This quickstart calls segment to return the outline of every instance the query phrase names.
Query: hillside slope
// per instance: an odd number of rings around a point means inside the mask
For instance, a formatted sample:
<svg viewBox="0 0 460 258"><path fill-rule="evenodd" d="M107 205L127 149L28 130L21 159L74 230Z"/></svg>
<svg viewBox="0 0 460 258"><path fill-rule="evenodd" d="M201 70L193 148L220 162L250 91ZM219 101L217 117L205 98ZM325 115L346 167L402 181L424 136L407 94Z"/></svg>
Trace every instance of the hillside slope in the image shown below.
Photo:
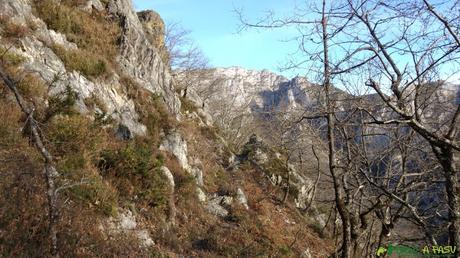
<svg viewBox="0 0 460 258"><path fill-rule="evenodd" d="M58 256L83 257L254 257L258 256L285 257L326 257L334 248L324 231L328 218L301 211L310 198L312 183L295 172L285 160L285 153L266 146L253 136L241 153L237 153L219 136L220 132L196 106L178 96L168 63L168 56L163 37L164 26L159 15L152 11L136 13L130 0L98 1L6 0L0 2L0 68L6 75L0 83L0 172L2 176L0 180L0 257L51 257L47 192L50 188L45 182L43 171L44 162L36 148L37 143L31 135L30 121L37 121L39 136L53 158L56 169L56 191L59 215L57 220ZM12 81L31 112L27 117L21 109L5 81ZM285 178L292 174L295 179L287 182Z"/></svg>

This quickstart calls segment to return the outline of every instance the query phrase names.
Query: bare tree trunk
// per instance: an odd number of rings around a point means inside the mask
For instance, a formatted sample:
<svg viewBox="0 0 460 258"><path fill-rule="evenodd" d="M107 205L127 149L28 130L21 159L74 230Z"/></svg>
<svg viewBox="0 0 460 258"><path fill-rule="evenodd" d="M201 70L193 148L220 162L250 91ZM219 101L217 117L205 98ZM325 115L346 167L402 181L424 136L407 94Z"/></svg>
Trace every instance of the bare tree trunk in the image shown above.
<svg viewBox="0 0 460 258"><path fill-rule="evenodd" d="M340 181L338 178L338 168L336 160L335 133L334 106L331 100L330 92L331 88L330 78L331 76L328 52L328 37L327 28L326 5L326 1L323 0L322 5L322 34L324 66L324 86L326 94L326 105L327 113L326 117L327 121L327 133L329 153L329 167L333 182L335 197L336 207L341 218L342 224L342 240L341 253L340 257L345 258L352 257L351 254L351 228L349 215L344 202L344 197L340 185Z"/></svg>
<svg viewBox="0 0 460 258"><path fill-rule="evenodd" d="M313 155L314 155L317 162L317 177L314 184L313 185L311 191L311 197L310 197L308 202L305 207L304 212L307 212L311 206L315 198L316 191L320 178L320 172L321 174L320 165L320 160L313 145L311 146Z"/></svg>
<svg viewBox="0 0 460 258"><path fill-rule="evenodd" d="M58 173L54 166L53 158L44 145L41 138L36 120L34 119L33 114L34 110L29 108L20 94L15 83L6 73L2 67L0 67L0 76L6 85L14 94L17 102L23 113L27 115L27 124L30 128L31 133L29 136L34 143L37 149L44 159L45 163L44 173L47 187L48 210L49 216L49 235L51 243L50 250L52 257L59 257L58 252L57 225L59 217L58 203L56 187L55 183Z"/></svg>
<svg viewBox="0 0 460 258"><path fill-rule="evenodd" d="M45 175L47 186L48 211L49 215L49 231L51 243L51 255L54 257L59 257L58 252L57 226L57 223L59 219L58 199L56 192L55 180L58 174L53 165L49 164L45 164Z"/></svg>
<svg viewBox="0 0 460 258"><path fill-rule="evenodd" d="M287 172L287 181L285 190L284 195L282 201L283 205L285 203L289 195L291 179L290 181L290 175L291 175L289 167L289 159L287 159L285 163L285 167Z"/></svg>
<svg viewBox="0 0 460 258"><path fill-rule="evenodd" d="M443 168L446 181L445 185L449 210L448 216L449 218L449 223L448 232L450 241L450 245L455 246L460 246L460 190L458 180L458 173L454 159L454 154L452 148L441 148L433 147L433 150Z"/></svg>

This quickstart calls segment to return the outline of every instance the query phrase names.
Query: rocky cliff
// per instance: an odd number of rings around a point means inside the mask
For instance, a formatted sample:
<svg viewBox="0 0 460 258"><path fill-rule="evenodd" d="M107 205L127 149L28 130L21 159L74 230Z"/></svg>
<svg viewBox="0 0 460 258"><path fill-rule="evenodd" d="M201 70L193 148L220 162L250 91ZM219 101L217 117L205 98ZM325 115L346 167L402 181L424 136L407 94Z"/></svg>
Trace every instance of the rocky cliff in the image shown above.
<svg viewBox="0 0 460 258"><path fill-rule="evenodd" d="M26 57L23 64L24 70L34 72L48 84L52 86L49 90L52 95L58 94L65 91L66 87L79 93L76 105L82 113L89 112L91 108L86 105L84 100L95 96L105 104L105 113L120 122L122 126L129 128L133 134L141 135L146 133L146 128L138 122L139 118L133 102L128 95L128 91L122 82L123 78L130 77L142 87L150 92L161 95L170 111L179 117L180 102L174 91L174 86L168 67L162 60L158 51L147 35L150 31L146 32L130 1L117 1L109 2L105 10L103 4L98 1L91 1L85 5L79 5L70 8L77 8L78 12L89 17L94 13L102 13L114 22L120 24L120 28L108 33L117 35L94 35L94 37L114 37L119 43L120 52L116 60L110 60L114 65L107 75L94 77L88 69L72 69L71 62L80 62L71 58L62 58L62 56L71 53L79 48L77 40L69 41L66 36L77 37L85 37L67 28L61 28L62 23L69 22L72 27L72 21L64 21L73 17L57 18L48 25L41 19L39 15L52 15L52 12L68 12L72 11L65 8L58 8L53 1L38 3L39 11L34 10L30 1L1 1L2 16L6 25L21 27L25 30L31 30L29 24L33 24L33 30L10 46L6 44L3 50ZM80 24L80 26L93 26L98 27L102 30L106 29L99 22L92 24ZM86 48L97 47L85 45ZM117 42L107 42L113 45ZM92 64L82 64L87 67ZM54 51L57 47L60 51ZM110 48L113 46L104 46Z"/></svg>
<svg viewBox="0 0 460 258"><path fill-rule="evenodd" d="M296 121L303 116L314 116L324 112L325 95L320 85L309 82L307 78L297 77L290 79L265 70L261 71L249 70L239 67L211 69L201 81L194 86L195 90L204 102L203 104L216 122L238 146L245 143L249 136L256 130L261 134L265 134L264 138L269 139L273 131L263 132L266 128L271 128L273 124L278 125L289 120ZM449 83L434 83L420 89L419 102L424 104L419 111L424 119L433 124L442 125L449 121L459 102L460 90L460 85ZM359 106L374 111L377 118L383 119L392 117L391 110L385 108L380 98L377 94L360 95L349 93L334 87L331 97L336 102L336 111L338 115L344 117L351 113L356 107L355 102ZM319 119L304 121L303 130L308 130L308 125L312 126L317 133L324 129L324 120ZM409 99L414 97L412 89L405 92L410 94ZM377 141L372 145L378 145Z"/></svg>

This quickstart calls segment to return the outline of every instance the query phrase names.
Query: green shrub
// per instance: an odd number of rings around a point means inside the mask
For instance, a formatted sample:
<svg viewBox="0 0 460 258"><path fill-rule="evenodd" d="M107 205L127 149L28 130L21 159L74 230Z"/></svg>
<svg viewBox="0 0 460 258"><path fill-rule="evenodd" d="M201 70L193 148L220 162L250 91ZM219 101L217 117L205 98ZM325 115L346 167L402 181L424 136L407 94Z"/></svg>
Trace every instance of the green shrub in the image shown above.
<svg viewBox="0 0 460 258"><path fill-rule="evenodd" d="M33 74L26 74L22 79L19 83L18 81L17 87L22 96L28 99L38 98L41 100L46 97L47 91L47 90L41 78Z"/></svg>
<svg viewBox="0 0 460 258"><path fill-rule="evenodd" d="M147 146L143 144L138 144L134 142L130 142L125 146L117 150L107 150L103 152L101 156L101 161L99 165L103 170L107 171L111 171L115 172L117 176L147 175L154 167L153 154L151 149Z"/></svg>
<svg viewBox="0 0 460 258"><path fill-rule="evenodd" d="M181 197L179 200L179 205L183 205L187 206L192 205L194 204L190 203L196 201L196 180L194 176L187 172L180 170L182 171L172 171L174 174L174 178L176 189L176 193Z"/></svg>
<svg viewBox="0 0 460 258"><path fill-rule="evenodd" d="M278 250L280 254L284 257L291 255L292 255L292 251L290 247L288 246L280 246Z"/></svg>
<svg viewBox="0 0 460 258"><path fill-rule="evenodd" d="M127 96L134 100L135 108L140 117L140 121L147 127L149 135L148 136L148 141L152 144L159 144L159 134L162 129L166 134L174 127L178 124L177 123L173 116L170 114L161 96L161 95L153 93L143 88L131 78L127 76L120 77L120 84L124 86Z"/></svg>
<svg viewBox="0 0 460 258"><path fill-rule="evenodd" d="M167 180L159 170L160 169L156 169L149 174L143 177L142 185L142 189L139 193L141 198L142 199L147 202L148 205L155 207L164 207L168 204L169 198L168 199L169 193L169 186Z"/></svg>
<svg viewBox="0 0 460 258"><path fill-rule="evenodd" d="M118 182L120 187L131 192L125 194L136 195L146 204L153 207L162 206L166 205L168 202L169 187L167 180L159 170L160 167L163 166L163 158L158 155L155 158L152 148L144 142L138 141L134 141L128 143L120 148L102 151L98 166L105 176L109 177Z"/></svg>
<svg viewBox="0 0 460 258"><path fill-rule="evenodd" d="M14 53L10 51L10 50L0 46L0 60L5 63L11 66L17 66L21 64L26 60L25 57L22 56Z"/></svg>
<svg viewBox="0 0 460 258"><path fill-rule="evenodd" d="M84 201L88 202L97 207L97 209L105 215L110 216L116 216L117 212L118 202L116 191L110 187L109 183L103 182L99 177L93 177L88 180L88 182L71 188L70 187L68 191L70 196L72 196Z"/></svg>
<svg viewBox="0 0 460 258"><path fill-rule="evenodd" d="M56 115L62 114L63 115L74 115L78 113L74 108L74 106L78 98L78 94L68 85L65 90L59 94L49 97L48 102L48 107L45 113L44 121L47 121Z"/></svg>
<svg viewBox="0 0 460 258"><path fill-rule="evenodd" d="M72 116L57 116L48 123L45 132L47 140L50 144L50 149L52 150L53 154L61 157L65 157L69 155L75 155L78 153L82 153L93 156L99 153L101 148L106 145L108 140L106 137L104 130L97 126L88 118L78 115Z"/></svg>
<svg viewBox="0 0 460 258"><path fill-rule="evenodd" d="M75 153L70 153L66 155L63 159L59 161L58 165L59 165L58 169L59 169L60 174L66 177L71 177L73 173L77 170L81 170L85 168L87 165L88 161L83 152L77 152Z"/></svg>

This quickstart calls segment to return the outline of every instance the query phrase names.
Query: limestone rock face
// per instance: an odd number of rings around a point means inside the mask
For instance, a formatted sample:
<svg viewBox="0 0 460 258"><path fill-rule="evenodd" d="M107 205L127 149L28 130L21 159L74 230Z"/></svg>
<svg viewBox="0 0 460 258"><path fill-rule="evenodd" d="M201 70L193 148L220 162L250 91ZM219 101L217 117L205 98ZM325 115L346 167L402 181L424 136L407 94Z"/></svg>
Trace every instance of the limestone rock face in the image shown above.
<svg viewBox="0 0 460 258"><path fill-rule="evenodd" d="M123 230L132 230L136 228L137 226L137 224L135 218L130 211L126 211L125 213L121 213L119 216L118 220L119 224L119 228Z"/></svg>
<svg viewBox="0 0 460 258"><path fill-rule="evenodd" d="M142 11L137 13L140 20L142 24L147 37L150 42L151 42L152 46L156 48L159 52L162 58L162 60L165 64L169 64L169 56L167 51L165 47L165 25L159 14L154 11L150 10L145 10L147 11Z"/></svg>
<svg viewBox="0 0 460 258"><path fill-rule="evenodd" d="M207 200L207 197L203 190L201 188L197 187L196 190L197 197L199 201L203 203L204 202Z"/></svg>
<svg viewBox="0 0 460 258"><path fill-rule="evenodd" d="M201 169L196 165L200 162L193 162L192 164L189 162L188 155L187 141L185 139L179 132L173 131L164 137L164 139L160 146L160 150L168 152L174 155L177 159L182 168L187 172L194 176L194 177L198 186L203 186L203 174Z"/></svg>
<svg viewBox="0 0 460 258"><path fill-rule="evenodd" d="M120 45L121 52L118 61L123 73L130 76L135 79L141 86L150 91L161 95L168 107L168 109L178 117L180 117L180 108L181 104L179 99L175 92L173 79L171 75L169 66L163 62L161 55L156 48L152 44L137 14L134 10L131 0L113 0L108 3L107 11L120 20L122 28L122 36L120 40L121 46ZM150 12L148 16L154 16Z"/></svg>
<svg viewBox="0 0 460 258"><path fill-rule="evenodd" d="M0 2L0 11L5 17L9 17L15 21L21 23L21 24L25 24L28 18L31 17L31 11L32 9L29 3L29 0L21 0L13 1L9 0L5 0Z"/></svg>
<svg viewBox="0 0 460 258"><path fill-rule="evenodd" d="M238 188L237 191L236 196L237 194L237 199L238 203L242 205L247 209L249 209L249 207L247 202L247 198L245 194L241 188Z"/></svg>
<svg viewBox="0 0 460 258"><path fill-rule="evenodd" d="M120 52L117 59L121 72L114 72L105 78L91 79L76 71L68 71L63 62L53 51L50 47L57 44L65 49L77 49L77 45L67 40L66 36L48 28L44 22L32 13L32 2L28 0L5 0L0 2L0 15L9 18L12 22L26 26L31 23L35 24L36 29L19 39L18 43L10 48L11 52L25 57L22 69L38 74L49 86L49 95L59 94L69 87L78 94L76 107L81 113L92 115L84 100L96 96L104 105L105 113L113 119L119 122L126 131L123 135L129 138L135 135L145 135L146 127L140 123L133 100L129 98L124 88L120 82L120 78L128 76L135 80L140 86L155 94L161 95L168 108L176 117L180 119L180 101L174 89L174 83L167 63L163 62L159 51L149 38L153 32L161 34L162 22L158 15L150 11L140 15L146 23L142 24L130 0L112 0L105 6L98 0L90 0L82 6L83 10L90 12L94 9L102 12L105 7L114 20L120 20L122 28L122 35L119 48ZM163 44L163 37L158 36L158 44ZM4 46L7 42L0 42L0 46ZM153 23L159 24L156 28Z"/></svg>
<svg viewBox="0 0 460 258"><path fill-rule="evenodd" d="M188 157L187 142L179 132L174 131L165 136L164 140L160 146L160 150L169 152L173 154L177 159L179 163L183 169L190 172L191 168L188 161Z"/></svg>
<svg viewBox="0 0 460 258"><path fill-rule="evenodd" d="M166 167L164 166L160 168L160 170L163 174L163 175L167 177L169 183L173 190L175 186L175 183L173 175L169 169Z"/></svg>
<svg viewBox="0 0 460 258"><path fill-rule="evenodd" d="M312 257L311 253L309 249L306 249L302 254L302 258L313 258L313 255Z"/></svg>
<svg viewBox="0 0 460 258"><path fill-rule="evenodd" d="M108 224L107 230L109 234L134 234L140 242L141 247L146 247L153 246L154 242L151 237L148 231L144 229L139 229L139 224L136 219L135 215L129 210L121 210L119 215L115 218L109 219ZM102 226L102 230L105 230L104 226Z"/></svg>
<svg viewBox="0 0 460 258"><path fill-rule="evenodd" d="M88 0L85 4L80 7L81 9L91 13L93 9L100 11L104 10L104 7L102 3L98 0Z"/></svg>
<svg viewBox="0 0 460 258"><path fill-rule="evenodd" d="M223 198L225 197L220 196L216 196L208 201L207 205L205 207L208 212L217 216L224 217L228 215L230 213L222 206Z"/></svg>

